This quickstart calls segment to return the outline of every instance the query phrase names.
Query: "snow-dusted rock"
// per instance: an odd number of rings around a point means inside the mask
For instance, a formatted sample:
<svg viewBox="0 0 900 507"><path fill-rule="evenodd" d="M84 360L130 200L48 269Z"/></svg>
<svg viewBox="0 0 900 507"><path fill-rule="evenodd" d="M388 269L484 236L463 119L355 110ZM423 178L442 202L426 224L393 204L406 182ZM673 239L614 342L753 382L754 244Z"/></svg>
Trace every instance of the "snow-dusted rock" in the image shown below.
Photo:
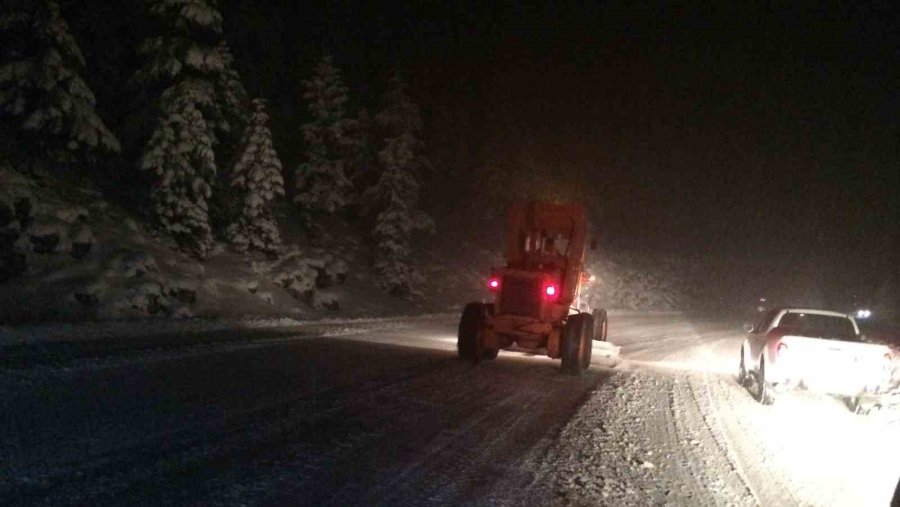
<svg viewBox="0 0 900 507"><path fill-rule="evenodd" d="M162 285L158 281L147 281L138 283L130 287L126 291L124 302L139 313L147 315L153 315L159 313L165 309L169 302L168 298L164 295Z"/></svg>
<svg viewBox="0 0 900 507"><path fill-rule="evenodd" d="M267 274L271 272L274 265L274 263L270 261L252 261L250 264L250 270L254 273L262 275Z"/></svg>
<svg viewBox="0 0 900 507"><path fill-rule="evenodd" d="M69 224L73 224L80 220L87 220L90 216L89 212L84 207L78 206L71 206L57 209L54 214L58 219Z"/></svg>
<svg viewBox="0 0 900 507"><path fill-rule="evenodd" d="M344 283L346 279L348 268L347 263L342 259L338 258L334 258L325 266L326 273L331 280L335 283Z"/></svg>
<svg viewBox="0 0 900 507"><path fill-rule="evenodd" d="M256 293L256 296L262 300L263 301L270 305L274 304L274 297L272 293L268 291L262 291Z"/></svg>
<svg viewBox="0 0 900 507"><path fill-rule="evenodd" d="M106 271L107 276L118 277L132 278L141 276L147 273L158 271L158 266L155 258L150 254L144 251L137 251L125 249L121 249L112 258Z"/></svg>
<svg viewBox="0 0 900 507"><path fill-rule="evenodd" d="M55 217L42 215L35 218L26 231L30 239L32 251L39 254L51 254L69 250L70 244L69 231L70 229L69 224Z"/></svg>
<svg viewBox="0 0 900 507"><path fill-rule="evenodd" d="M258 290L259 286L259 281L255 279L236 278L231 280L224 280L223 284L227 285L239 291L244 292L254 293Z"/></svg>
<svg viewBox="0 0 900 507"><path fill-rule="evenodd" d="M99 302L99 297L95 294L84 292L74 292L71 297L78 303L82 305L91 307L97 305Z"/></svg>
<svg viewBox="0 0 900 507"><path fill-rule="evenodd" d="M194 315L190 307L186 305L178 305L172 309L169 313L170 316L175 318L184 319L192 318Z"/></svg>
<svg viewBox="0 0 900 507"><path fill-rule="evenodd" d="M317 270L324 269L328 261L328 256L319 252L314 255L310 255L304 259L307 265Z"/></svg>
<svg viewBox="0 0 900 507"><path fill-rule="evenodd" d="M106 212L110 206L108 202L103 200L98 200L91 202L89 206L93 209L101 213Z"/></svg>
<svg viewBox="0 0 900 507"><path fill-rule="evenodd" d="M81 287L75 290L72 295L73 299L82 304L89 306L96 304L101 300L105 298L110 288L110 283L106 278L98 277L85 284Z"/></svg>
<svg viewBox="0 0 900 507"><path fill-rule="evenodd" d="M71 236L72 243L93 244L95 240L92 230L87 224L79 224L73 227L73 232Z"/></svg>
<svg viewBox="0 0 900 507"><path fill-rule="evenodd" d="M296 278L291 280L284 287L292 296L298 299L303 299L308 301L313 295L315 287L314 280L307 278Z"/></svg>
<svg viewBox="0 0 900 507"><path fill-rule="evenodd" d="M165 293L164 287L159 281L144 279L134 279L130 280L121 280L111 285L110 289L97 297L97 314L104 318L116 318L140 316L155 315L165 311L173 302Z"/></svg>
<svg viewBox="0 0 900 507"><path fill-rule="evenodd" d="M199 285L197 281L183 278L172 278L165 281L165 292L169 297L186 305L195 303L197 300L197 294Z"/></svg>
<svg viewBox="0 0 900 507"><path fill-rule="evenodd" d="M75 224L72 230L71 239L71 244L70 253L73 258L79 259L87 255L94 246L95 240L93 233L90 227L86 223Z"/></svg>
<svg viewBox="0 0 900 507"><path fill-rule="evenodd" d="M292 256L279 264L274 270L273 281L277 284L286 289L290 294L296 298L309 298L316 287L317 270L311 266L311 260L298 256Z"/></svg>
<svg viewBox="0 0 900 507"><path fill-rule="evenodd" d="M313 302L313 306L333 311L337 311L340 310L340 298L335 294L328 291L318 291L314 293Z"/></svg>

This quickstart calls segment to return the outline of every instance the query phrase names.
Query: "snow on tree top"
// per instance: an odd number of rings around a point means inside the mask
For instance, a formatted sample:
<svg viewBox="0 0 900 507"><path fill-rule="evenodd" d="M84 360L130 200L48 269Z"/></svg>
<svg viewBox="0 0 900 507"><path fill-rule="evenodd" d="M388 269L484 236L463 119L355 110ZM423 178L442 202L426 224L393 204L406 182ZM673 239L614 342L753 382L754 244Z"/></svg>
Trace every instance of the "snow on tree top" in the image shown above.
<svg viewBox="0 0 900 507"><path fill-rule="evenodd" d="M58 4L53 1L34 2L10 2L5 5L8 10L0 19L0 26L10 34L11 43L0 49L0 113L17 118L23 143L44 145L57 158L64 159L66 150L102 148L117 153L120 149L119 142L95 112L96 100L94 94L78 73L84 65L84 58L61 13Z"/></svg>
<svg viewBox="0 0 900 507"><path fill-rule="evenodd" d="M193 27L205 29L220 34L222 30L222 17L214 3L203 0L150 0L150 12L161 17L174 17L173 25L180 30L189 30Z"/></svg>

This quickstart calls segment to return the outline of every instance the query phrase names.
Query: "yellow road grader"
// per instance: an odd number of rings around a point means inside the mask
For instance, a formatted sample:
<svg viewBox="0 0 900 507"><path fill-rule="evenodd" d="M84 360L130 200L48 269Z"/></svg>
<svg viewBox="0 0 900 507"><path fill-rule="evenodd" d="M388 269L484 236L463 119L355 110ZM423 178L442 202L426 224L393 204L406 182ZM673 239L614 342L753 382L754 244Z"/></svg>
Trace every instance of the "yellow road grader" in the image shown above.
<svg viewBox="0 0 900 507"><path fill-rule="evenodd" d="M578 205L540 202L515 203L509 211L506 234L506 266L492 272L488 280L488 287L494 295L494 303L473 302L466 305L459 323L457 343L458 355L463 359L475 363L496 358L500 349L514 347L532 353L544 353L551 358L561 358L562 372L578 375L590 365L593 340L605 341L608 323L605 309L588 310L580 304L580 291L589 278L584 266L587 223L584 209Z"/></svg>

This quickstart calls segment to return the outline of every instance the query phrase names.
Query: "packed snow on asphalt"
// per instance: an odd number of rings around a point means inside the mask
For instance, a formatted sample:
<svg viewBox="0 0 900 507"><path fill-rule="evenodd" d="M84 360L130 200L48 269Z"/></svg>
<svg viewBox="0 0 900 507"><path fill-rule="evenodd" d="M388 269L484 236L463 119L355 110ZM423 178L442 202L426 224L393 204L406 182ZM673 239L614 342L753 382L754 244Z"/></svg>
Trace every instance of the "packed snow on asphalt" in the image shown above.
<svg viewBox="0 0 900 507"><path fill-rule="evenodd" d="M673 313L613 313L608 336L621 350L596 344L592 367L580 377L561 375L556 361L515 351L503 351L497 360L475 366L457 360L455 348L456 315L314 323L287 321L160 330L147 334L89 327L52 330L0 328L0 464L1 503L38 505L157 504L377 505L468 504L533 505L599 504L614 505L887 505L900 474L900 425L893 411L857 416L838 398L799 392L783 396L772 406L761 406L735 380L741 334L732 322Z"/></svg>

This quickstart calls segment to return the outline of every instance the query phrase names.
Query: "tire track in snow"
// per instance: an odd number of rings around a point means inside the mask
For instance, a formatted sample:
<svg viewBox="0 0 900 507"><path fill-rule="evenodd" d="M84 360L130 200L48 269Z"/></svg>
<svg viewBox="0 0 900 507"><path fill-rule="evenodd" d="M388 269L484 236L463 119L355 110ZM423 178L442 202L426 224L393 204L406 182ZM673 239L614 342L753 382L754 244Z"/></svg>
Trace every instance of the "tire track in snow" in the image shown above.
<svg viewBox="0 0 900 507"><path fill-rule="evenodd" d="M730 358L732 350L743 338L720 325L707 323L702 331L690 322L685 321L681 347L672 351L665 349L657 352L656 357L663 364L681 364L687 366L689 373L684 377L702 414L703 422L710 431L720 454L727 458L730 467L758 505L776 505L788 501L793 504L800 504L799 500L785 484L782 478L777 476L765 464L765 458L760 456L754 445L748 445L747 433L741 430L729 407L720 408L720 403L727 398L720 391L713 395L713 385L720 386L723 375L710 373L710 368L716 368L722 357Z"/></svg>
<svg viewBox="0 0 900 507"><path fill-rule="evenodd" d="M759 505L771 505L786 504L799 505L804 504L785 482L783 475L779 474L767 463L768 459L760 448L760 435L748 428L746 423L740 420L729 407L720 407L720 404L729 399L722 391L722 382L733 382L738 387L736 378L723 379L719 376L714 376L704 373L698 382L702 382L700 389L705 390L708 401L707 411L716 422L724 450Z"/></svg>
<svg viewBox="0 0 900 507"><path fill-rule="evenodd" d="M684 330L680 346L669 340L661 347L637 347L641 361L625 361L634 370L686 374L692 390L722 453L759 505L822 505L826 504L859 505L877 504L890 496L889 488L897 482L890 474L900 467L897 439L886 436L896 431L875 418L855 416L833 397L802 392L784 394L772 407L758 405L746 388L738 386L735 374L742 335L722 323L704 321L683 323L674 318L671 327ZM672 331L660 329L664 334Z"/></svg>
<svg viewBox="0 0 900 507"><path fill-rule="evenodd" d="M622 372L601 385L570 420L554 444L536 449L527 462L539 464L528 483L517 482L520 492L501 487L490 496L488 504L500 499L502 504L603 505L650 505L688 503L694 505L753 505L754 499L719 448L712 431L704 421L702 411L691 391L686 376L643 372Z"/></svg>
<svg viewBox="0 0 900 507"><path fill-rule="evenodd" d="M761 501L760 496L746 472L742 460L736 451L735 445L732 438L730 438L723 422L721 413L716 402L713 397L708 373L704 371L703 376L702 388L705 395L705 406L701 403L701 408L706 410L711 416L716 433L717 441L720 448L728 458L736 472L750 493L757 504L764 505L768 504Z"/></svg>
<svg viewBox="0 0 900 507"><path fill-rule="evenodd" d="M480 503L481 493L505 473L507 464L516 462L549 431L562 425L591 387L604 377L592 372L581 378L560 376L555 365L543 362L540 367L529 367L527 377L522 377L520 361L505 361L502 353L497 361L474 367L463 364L450 375L443 375L443 382L433 384L417 396L432 396L442 404L440 421L405 437L401 456L394 455L362 483L347 485L329 493L327 498L315 498L311 503L338 505L353 503L369 505L442 505L469 502ZM391 455L389 448L396 445L395 439L387 439L370 451L375 456ZM455 385L454 394L446 392L447 385Z"/></svg>

